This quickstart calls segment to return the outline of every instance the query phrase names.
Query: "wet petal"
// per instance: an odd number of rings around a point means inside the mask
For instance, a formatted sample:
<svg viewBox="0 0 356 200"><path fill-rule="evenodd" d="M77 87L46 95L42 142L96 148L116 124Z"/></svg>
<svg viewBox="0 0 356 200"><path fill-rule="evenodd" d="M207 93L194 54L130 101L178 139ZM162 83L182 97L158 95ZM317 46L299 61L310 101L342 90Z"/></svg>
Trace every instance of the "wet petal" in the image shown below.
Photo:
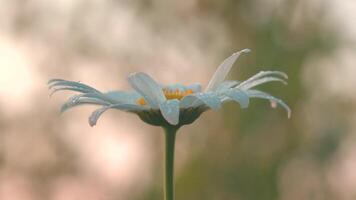
<svg viewBox="0 0 356 200"><path fill-rule="evenodd" d="M144 107L132 104L115 104L113 105L105 106L94 111L91 115L88 120L91 127L92 126L96 125L97 122L100 117L103 113L109 109L113 108L126 111L133 112L138 112L143 110L147 110Z"/></svg>
<svg viewBox="0 0 356 200"><path fill-rule="evenodd" d="M231 55L231 56L227 58L221 63L209 82L209 83L205 91L211 91L216 89L225 79L227 75L232 67L234 63L242 53L247 53L251 51L249 49L245 49Z"/></svg>
<svg viewBox="0 0 356 200"><path fill-rule="evenodd" d="M160 86L148 75L140 72L141 73L135 73L131 74L128 78L128 80L130 84L138 93L142 95L142 96L146 101L152 108L158 108L160 103L164 102L166 99L164 95Z"/></svg>
<svg viewBox="0 0 356 200"><path fill-rule="evenodd" d="M80 94L72 96L62 105L61 109L61 113L62 113L69 109L78 105L89 104L104 105L108 105L111 103L105 100L107 99L102 99L102 95L95 93L83 93L85 94Z"/></svg>
<svg viewBox="0 0 356 200"><path fill-rule="evenodd" d="M177 125L179 122L179 111L180 113L179 101L176 99L172 99L174 100L169 100L162 102L159 106L160 109L163 116L167 121L168 122L173 125Z"/></svg>
<svg viewBox="0 0 356 200"><path fill-rule="evenodd" d="M203 102L196 97L197 96L192 95L188 95L184 97L180 102L180 107L182 108L186 108L193 107L193 103L195 107L196 105L196 107L204 104L204 102Z"/></svg>
<svg viewBox="0 0 356 200"><path fill-rule="evenodd" d="M61 79L51 79L48 83L49 89L53 89L54 91L53 93L60 90L71 90L80 92L85 93L101 93L101 92L92 87L89 86L85 84L79 82L69 81Z"/></svg>
<svg viewBox="0 0 356 200"><path fill-rule="evenodd" d="M243 108L247 108L249 104L249 97L246 91L241 90L237 89L230 89L223 93L231 99L239 103L242 109Z"/></svg>
<svg viewBox="0 0 356 200"><path fill-rule="evenodd" d="M268 76L277 76L281 78L288 79L287 73L286 75L284 72L276 71L260 71L260 72L254 75L248 79L242 82L239 86L241 86L262 78Z"/></svg>
<svg viewBox="0 0 356 200"><path fill-rule="evenodd" d="M216 110L220 108L221 104L221 102L217 95L216 95L213 93L197 93L195 96L200 100L204 102L206 105L214 110Z"/></svg>
<svg viewBox="0 0 356 200"><path fill-rule="evenodd" d="M180 106L183 108L192 107L196 107L200 106L204 104L211 108L211 109L216 110L220 108L221 104L221 102L219 98L216 94L210 92L208 93L198 93L191 95L189 95L182 99L181 104Z"/></svg>
<svg viewBox="0 0 356 200"><path fill-rule="evenodd" d="M230 81L225 81L220 84L217 88L216 90L217 92L226 90L236 86L240 83L239 81L229 80Z"/></svg>
<svg viewBox="0 0 356 200"><path fill-rule="evenodd" d="M263 78L262 78L249 82L248 83L239 85L237 88L245 89L249 89L265 83L275 81L281 82L286 85L287 85L287 82L284 80L280 78L274 77L265 77Z"/></svg>
<svg viewBox="0 0 356 200"><path fill-rule="evenodd" d="M272 103L273 101L272 105L276 103L282 106L287 112L288 118L290 118L291 114L291 110L287 104L286 104L281 100L267 93L257 90L247 90L247 92L250 98L260 98L270 100Z"/></svg>
<svg viewBox="0 0 356 200"><path fill-rule="evenodd" d="M61 113L65 112L70 109L81 105L109 105L109 103L99 99L91 98L83 98L77 99L74 97L73 97L69 99L61 106L60 111Z"/></svg>
<svg viewBox="0 0 356 200"><path fill-rule="evenodd" d="M112 107L110 106L107 106L103 107L94 111L90 116L88 120L90 126L95 126L98 120L102 114L106 111Z"/></svg>
<svg viewBox="0 0 356 200"><path fill-rule="evenodd" d="M131 104L135 104L136 100L142 97L141 96L141 95L134 91L112 91L105 93L105 96L110 99L117 103Z"/></svg>
<svg viewBox="0 0 356 200"><path fill-rule="evenodd" d="M59 91L68 90L77 92L86 93L87 93L91 91L87 91L79 88L64 86L60 86L62 87L58 87L52 88L52 91L51 91L49 96L51 97L54 94Z"/></svg>

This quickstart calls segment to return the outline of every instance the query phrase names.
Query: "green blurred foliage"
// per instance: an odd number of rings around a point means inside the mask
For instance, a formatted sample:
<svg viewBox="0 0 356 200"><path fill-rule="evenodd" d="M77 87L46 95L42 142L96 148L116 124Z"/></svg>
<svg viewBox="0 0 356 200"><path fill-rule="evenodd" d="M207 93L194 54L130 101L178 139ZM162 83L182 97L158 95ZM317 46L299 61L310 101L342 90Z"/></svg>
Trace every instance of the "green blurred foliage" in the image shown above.
<svg viewBox="0 0 356 200"><path fill-rule="evenodd" d="M232 72L231 77L237 77L242 80L262 70L278 70L286 72L289 76L288 86L281 86L277 84L270 84L263 89L285 100L293 110L292 119L287 119L281 108L271 112L267 101L252 101L248 110L241 110L237 105L231 104L225 105L223 113L224 123L220 125L229 131L225 134L215 133L210 137L205 146L206 150L191 157L177 178L177 199L194 200L201 199L218 200L223 199L268 200L280 199L281 195L279 187L280 177L280 169L290 160L295 157L312 157L321 167L336 150L345 130L335 127L326 128L324 137L312 141L305 141L303 133L305 128L298 120L301 114L300 110L303 101L308 98L308 91L302 81L302 65L312 53L329 54L338 46L339 39L332 29L325 28L319 19L326 15L325 8L320 8L318 12L302 19L303 24L298 32L293 32L290 26L293 14L297 11L295 6L299 2L294 0L286 1L282 10L274 10L270 16L266 16L263 23L255 23L256 19L252 10L258 5L258 1L249 0L243 1L232 0L218 1L204 1L199 1L200 12L206 15L218 16L228 29L232 36L236 35L238 38L233 37L230 46L243 48L248 47L252 49L252 53L238 61L239 69ZM148 193L151 200L160 198L160 186L156 186ZM220 56L227 55L223 51ZM194 134L194 130L189 134Z"/></svg>

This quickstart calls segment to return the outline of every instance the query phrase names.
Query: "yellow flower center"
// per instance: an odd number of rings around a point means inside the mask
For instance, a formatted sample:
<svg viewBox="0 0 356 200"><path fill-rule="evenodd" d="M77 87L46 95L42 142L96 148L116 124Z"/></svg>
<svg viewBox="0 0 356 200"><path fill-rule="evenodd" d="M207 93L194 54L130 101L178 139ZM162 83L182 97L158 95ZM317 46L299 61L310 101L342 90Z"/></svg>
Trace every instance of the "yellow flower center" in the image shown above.
<svg viewBox="0 0 356 200"><path fill-rule="evenodd" d="M192 94L194 93L193 90L189 89L188 90L180 91L179 89L173 90L169 90L171 89L164 88L162 90L167 100L176 99L180 100L184 97L190 94ZM135 102L139 105L145 105L147 104L145 100L141 97Z"/></svg>

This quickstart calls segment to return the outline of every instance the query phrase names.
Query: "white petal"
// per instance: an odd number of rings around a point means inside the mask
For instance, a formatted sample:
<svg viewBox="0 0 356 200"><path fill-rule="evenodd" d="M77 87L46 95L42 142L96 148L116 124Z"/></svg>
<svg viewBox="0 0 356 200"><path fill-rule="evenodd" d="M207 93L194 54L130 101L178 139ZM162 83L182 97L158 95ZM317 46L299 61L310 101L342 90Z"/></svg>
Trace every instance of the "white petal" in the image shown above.
<svg viewBox="0 0 356 200"><path fill-rule="evenodd" d="M105 101L101 99L96 98L84 97L84 95L80 94L82 95L76 95L71 97L61 106L60 111L62 113L74 107L81 105L110 105L110 102Z"/></svg>
<svg viewBox="0 0 356 200"><path fill-rule="evenodd" d="M164 95L160 86L148 75L144 73L140 72L139 73L135 73L131 74L128 78L128 80L131 86L140 94L141 94L148 104L149 105L153 108L158 108L160 103L164 102L166 99Z"/></svg>
<svg viewBox="0 0 356 200"><path fill-rule="evenodd" d="M186 108L193 107L193 103L195 107L196 105L196 107L204 104L204 102L203 102L196 97L197 96L192 95L188 95L184 97L180 102L180 107L182 108Z"/></svg>
<svg viewBox="0 0 356 200"><path fill-rule="evenodd" d="M117 103L132 104L134 104L140 97L141 99L141 95L134 91L112 91L105 93L105 95L107 98L112 100Z"/></svg>
<svg viewBox="0 0 356 200"><path fill-rule="evenodd" d="M103 107L94 111L90 116L88 120L90 126L95 126L97 122L97 121L102 114L107 110L111 108L110 106L106 106L104 107Z"/></svg>
<svg viewBox="0 0 356 200"><path fill-rule="evenodd" d="M248 79L242 82L239 86L241 86L249 83L264 77L269 76L278 76L285 79L288 79L287 73L286 75L284 72L276 71L260 71L260 72L254 75Z"/></svg>
<svg viewBox="0 0 356 200"><path fill-rule="evenodd" d="M243 108L247 108L249 104L249 97L246 91L241 90L237 89L230 89L223 93L231 99L239 103L242 109Z"/></svg>
<svg viewBox="0 0 356 200"><path fill-rule="evenodd" d="M91 126L92 126L96 125L97 121L102 114L109 109L113 108L121 110L133 112L138 111L146 110L144 107L136 105L130 104L115 104L113 105L105 106L101 108L94 111L91 115L88 120L90 125Z"/></svg>
<svg viewBox="0 0 356 200"><path fill-rule="evenodd" d="M200 106L204 104L214 110L216 110L220 108L221 104L221 102L218 96L214 93L208 92L210 93L198 93L191 95L189 95L182 99L181 104L180 106L183 108L192 107L196 107Z"/></svg>
<svg viewBox="0 0 356 200"><path fill-rule="evenodd" d="M85 84L79 82L69 81L61 79L51 79L48 83L49 89L53 89L53 93L60 90L71 90L86 93L101 93L101 92L92 87L89 86Z"/></svg>
<svg viewBox="0 0 356 200"><path fill-rule="evenodd" d="M263 78L262 78L255 80L252 81L247 83L238 85L237 88L244 89L249 89L257 86L268 82L277 81L281 82L286 85L288 83L284 80L276 77L265 77Z"/></svg>
<svg viewBox="0 0 356 200"><path fill-rule="evenodd" d="M272 105L276 105L274 104L276 103L282 106L287 112L288 118L290 118L291 114L291 110L287 104L286 104L281 100L267 93L257 90L248 90L245 92L247 92L250 98L260 98L270 100L272 103Z"/></svg>
<svg viewBox="0 0 356 200"><path fill-rule="evenodd" d="M238 85L240 83L239 81L229 80L227 81L222 82L219 86L218 86L216 90L217 92L227 90Z"/></svg>
<svg viewBox="0 0 356 200"><path fill-rule="evenodd" d="M231 55L231 56L227 58L221 63L209 82L209 83L205 91L209 91L214 90L224 81L227 75L232 67L234 63L242 53L247 53L251 50L247 49L245 49Z"/></svg>
<svg viewBox="0 0 356 200"><path fill-rule="evenodd" d="M164 102L163 102L159 105L161 112L163 116L167 121L168 122L173 125L177 125L179 122L179 114L180 110L179 105L179 101L176 99L172 99L174 100L168 100Z"/></svg>

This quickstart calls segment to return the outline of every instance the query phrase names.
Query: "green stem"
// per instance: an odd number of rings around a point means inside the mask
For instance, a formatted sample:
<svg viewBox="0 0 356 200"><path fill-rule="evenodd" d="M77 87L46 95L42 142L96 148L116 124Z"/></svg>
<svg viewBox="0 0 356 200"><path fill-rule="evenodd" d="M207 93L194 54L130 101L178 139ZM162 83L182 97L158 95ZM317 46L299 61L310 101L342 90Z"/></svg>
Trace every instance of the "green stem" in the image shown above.
<svg viewBox="0 0 356 200"><path fill-rule="evenodd" d="M165 132L165 168L164 189L164 194L165 200L174 200L174 156L175 140L177 129L175 128L170 127L166 127L164 128Z"/></svg>

